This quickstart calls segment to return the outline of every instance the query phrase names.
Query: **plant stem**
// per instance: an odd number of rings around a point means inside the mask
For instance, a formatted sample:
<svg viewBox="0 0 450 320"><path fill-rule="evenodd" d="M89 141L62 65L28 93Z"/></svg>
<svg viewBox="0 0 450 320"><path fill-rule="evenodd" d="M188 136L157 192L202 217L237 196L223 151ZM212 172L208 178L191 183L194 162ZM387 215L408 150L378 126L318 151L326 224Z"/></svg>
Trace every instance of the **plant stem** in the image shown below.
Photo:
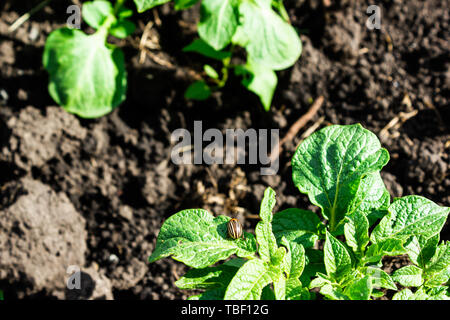
<svg viewBox="0 0 450 320"><path fill-rule="evenodd" d="M120 9L124 4L126 0L117 0L115 5L114 8L114 14L117 15L117 14Z"/></svg>
<svg viewBox="0 0 450 320"><path fill-rule="evenodd" d="M225 86L229 76L229 69L234 67L230 64L231 62L231 58L233 54L234 49L234 45L232 44L230 48L230 53L231 53L230 57L223 59L222 62L223 65L221 70L222 74L222 78L216 81L218 87L214 88L215 90L223 88Z"/></svg>
<svg viewBox="0 0 450 320"><path fill-rule="evenodd" d="M335 229L335 225L336 221L335 216L335 208L333 208L330 213L331 213L330 216L330 233L332 233Z"/></svg>
<svg viewBox="0 0 450 320"><path fill-rule="evenodd" d="M283 0L274 0L272 4L275 8L276 7L283 19L289 23L290 23L290 19L288 14L286 10L284 5Z"/></svg>
<svg viewBox="0 0 450 320"><path fill-rule="evenodd" d="M106 18L106 19L96 32L96 34L99 34L106 42L107 35L108 37L109 30L114 22L116 21L116 18L113 16L111 15Z"/></svg>

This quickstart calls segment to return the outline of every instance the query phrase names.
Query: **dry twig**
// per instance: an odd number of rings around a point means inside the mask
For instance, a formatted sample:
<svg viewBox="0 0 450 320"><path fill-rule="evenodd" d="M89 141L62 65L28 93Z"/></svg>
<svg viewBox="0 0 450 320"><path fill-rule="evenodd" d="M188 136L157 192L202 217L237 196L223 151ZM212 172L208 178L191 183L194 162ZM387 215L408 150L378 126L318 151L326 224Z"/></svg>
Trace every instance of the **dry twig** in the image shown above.
<svg viewBox="0 0 450 320"><path fill-rule="evenodd" d="M17 19L7 30L11 33L18 29L22 24L29 20L30 17L51 2L53 0L44 0L36 6L26 13Z"/></svg>
<svg viewBox="0 0 450 320"><path fill-rule="evenodd" d="M401 112L396 116L380 131L379 135L380 139L384 140L393 135L389 134L389 130L392 129L398 130L402 125L405 122L418 114L418 110L414 110L410 112Z"/></svg>
<svg viewBox="0 0 450 320"><path fill-rule="evenodd" d="M305 126L307 122L311 120L318 111L322 105L324 101L324 96L319 96L314 102L308 111L302 116L292 125L283 139L281 139L279 143L272 149L270 157L271 162L278 158L281 153L283 149L283 145L287 142L292 140L298 134L299 130Z"/></svg>

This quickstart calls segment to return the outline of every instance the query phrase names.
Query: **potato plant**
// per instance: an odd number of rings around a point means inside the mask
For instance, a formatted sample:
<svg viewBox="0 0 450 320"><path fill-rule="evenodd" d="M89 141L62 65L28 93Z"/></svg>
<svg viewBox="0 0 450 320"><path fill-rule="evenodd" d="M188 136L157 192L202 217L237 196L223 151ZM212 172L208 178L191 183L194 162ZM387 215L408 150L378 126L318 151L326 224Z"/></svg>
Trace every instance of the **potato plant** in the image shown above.
<svg viewBox="0 0 450 320"><path fill-rule="evenodd" d="M135 26L128 18L132 16L133 12L123 6L125 0L117 0L114 7L111 2L98 0L84 3L82 9L82 15L85 22L97 31L93 35L88 35L77 29L63 28L53 31L47 39L43 56L43 64L49 75L49 92L52 98L67 111L78 115L84 118L94 118L102 116L110 112L126 99L127 77L123 52L118 48L107 42L107 37L111 35L118 38L125 38L134 31Z"/></svg>
<svg viewBox="0 0 450 320"><path fill-rule="evenodd" d="M294 28L290 25L288 16L284 7L282 0L201 0L200 17L198 28L199 38L183 49L187 52L195 52L220 62L220 72L207 63L204 67L204 71L208 78L210 85L204 80L198 81L189 86L185 94L187 98L202 100L207 99L213 91L224 87L228 79L230 70L242 78L242 85L258 96L265 109L269 111L277 82L277 77L275 71L285 69L293 65L300 56L302 48L300 39ZM140 12L171 1L172 0L134 0ZM237 46L245 48L248 58L244 64L232 64L231 60ZM173 0L175 9L180 10L189 8L200 0Z"/></svg>
<svg viewBox="0 0 450 320"><path fill-rule="evenodd" d="M231 69L242 78L242 84L249 90L258 95L265 109L269 110L277 82L275 71L292 66L301 54L301 42L294 28L286 21L287 15L281 1L261 0L203 0L201 6L201 20L198 26L199 38L183 49L186 52L196 52L220 62L222 66L220 71L215 70L210 64L204 66L205 74L209 77L209 81L198 81L189 86L185 93L186 98L202 100L207 99L212 91L220 89L226 84ZM123 52L107 41L108 36L125 38L134 32L136 26L128 19L133 15L133 11L124 7L125 0L116 0L114 7L110 1L98 0L83 3L82 16L85 22L97 31L89 36L78 29L62 28L54 31L48 36L43 55L43 64L49 75L49 92L52 98L67 111L85 118L94 118L106 115L126 99L127 77ZM161 0L134 0L139 13L169 1ZM231 59L237 46L245 47L247 54L246 64L231 65ZM187 0L175 0L175 9L179 10L188 8L199 1Z"/></svg>
<svg viewBox="0 0 450 320"><path fill-rule="evenodd" d="M379 172L388 162L390 156L373 133L357 125L333 125L314 133L299 146L292 159L293 181L300 192L306 194L311 202L320 209L320 216L313 212L298 208L289 208L274 214L275 192L270 188L266 188L259 214L260 219L255 229L255 234L244 232L243 237L231 237L227 231L230 218L224 215L214 216L205 210L199 209L183 210L168 218L162 225L150 263L168 256L193 268L175 283L181 289L205 290L190 299L256 299L305 300L317 298L316 291L325 299L342 300L366 300L383 297L390 289L394 300L449 299L450 247L448 242L440 242L439 236L448 216L450 208L440 206L421 196L413 195L397 198L392 201ZM389 274L383 270L383 257L404 255L408 256L411 263Z"/></svg>

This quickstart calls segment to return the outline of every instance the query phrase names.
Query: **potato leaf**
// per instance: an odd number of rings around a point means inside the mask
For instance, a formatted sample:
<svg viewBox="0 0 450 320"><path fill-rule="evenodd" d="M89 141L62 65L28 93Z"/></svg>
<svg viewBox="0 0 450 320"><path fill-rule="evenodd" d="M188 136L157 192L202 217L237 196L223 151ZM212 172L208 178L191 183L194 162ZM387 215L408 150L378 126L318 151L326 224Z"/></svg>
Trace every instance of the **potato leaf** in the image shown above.
<svg viewBox="0 0 450 320"><path fill-rule="evenodd" d="M253 259L247 261L238 271L231 281L226 290L224 298L226 300L256 300L260 298L263 288L269 283L273 282L273 278L277 278L276 273L270 268L268 264L259 259Z"/></svg>
<svg viewBox="0 0 450 320"><path fill-rule="evenodd" d="M207 1L202 1L201 6L201 19L198 28L198 32L201 38L216 50L220 50L230 43L238 25L237 0L209 0Z"/></svg>
<svg viewBox="0 0 450 320"><path fill-rule="evenodd" d="M368 235L369 228L369 224L368 220L364 214L360 211L356 211L348 217L348 222L344 226L344 231L346 240L348 245L352 248L355 253L362 254L364 249L369 242L369 233Z"/></svg>
<svg viewBox="0 0 450 320"><path fill-rule="evenodd" d="M204 81L200 80L191 84L187 89L185 93L185 98L189 99L200 100L204 100L208 99L211 95L211 90L209 86Z"/></svg>
<svg viewBox="0 0 450 320"><path fill-rule="evenodd" d="M350 205L348 210L350 214L357 211L363 213L369 221L369 225L373 225L376 220L382 218L387 212L390 202L390 195L386 188L379 172L372 172L362 178L358 187L355 197Z"/></svg>
<svg viewBox="0 0 450 320"><path fill-rule="evenodd" d="M174 283L181 289L208 289L219 288L221 287L226 288L231 280L234 276L239 268L243 265L244 261L240 259L240 265L238 266L225 263L221 265L212 267L208 267L200 269L192 269L188 271L185 275Z"/></svg>
<svg viewBox="0 0 450 320"><path fill-rule="evenodd" d="M293 174L293 180L300 192L308 194L310 201L321 208L323 216L329 220L331 232L335 231L336 227L353 205L357 194L361 179L371 173L379 171L389 160L388 151L382 148L378 139L373 133L356 124L356 125L343 126L337 125L326 127L307 138L297 149L292 160Z"/></svg>
<svg viewBox="0 0 450 320"><path fill-rule="evenodd" d="M236 67L235 70L236 75L243 75L242 85L250 91L256 94L260 99L263 106L266 111L270 110L271 105L273 96L277 85L278 80L275 72L270 68L264 65L255 63L250 58L245 65Z"/></svg>
<svg viewBox="0 0 450 320"><path fill-rule="evenodd" d="M256 242L254 236L246 232L243 239L234 240L228 237L227 230L227 224L229 217L221 216L214 218L210 213L205 210L197 209L190 210L184 210L168 218L164 223L158 236L156 247L149 259L150 263L165 257L171 256L176 260L180 261L194 268L203 268L225 259L236 253L239 257L252 257L256 251Z"/></svg>
<svg viewBox="0 0 450 320"><path fill-rule="evenodd" d="M450 243L446 242L448 243L443 243L437 247L436 251L433 257L426 264L424 271L427 276L432 275L439 274L444 272L448 275L450 272Z"/></svg>
<svg viewBox="0 0 450 320"><path fill-rule="evenodd" d="M423 282L422 273L422 269L419 268L413 265L409 265L396 270L392 275L392 279L397 282L406 287L416 287L421 286Z"/></svg>
<svg viewBox="0 0 450 320"><path fill-rule="evenodd" d="M366 270L366 275L370 276L372 280L372 284L373 288L384 288L393 290L397 290L397 288L394 282L389 274L388 274L384 271L378 268L370 267L369 266Z"/></svg>
<svg viewBox="0 0 450 320"><path fill-rule="evenodd" d="M421 237L426 239L434 236L440 232L446 221L450 208L442 207L427 199L420 196L413 195L407 196L397 199L390 205L388 210L389 214L383 218L374 230L371 236L371 241L375 243L387 238L394 238L406 240L412 236Z"/></svg>
<svg viewBox="0 0 450 320"><path fill-rule="evenodd" d="M324 257L325 267L328 275L334 279L338 281L344 277L350 272L352 268L351 259L350 255L346 248L339 240L334 237L327 231L326 235L326 239L324 249Z"/></svg>
<svg viewBox="0 0 450 320"><path fill-rule="evenodd" d="M172 1L170 0L134 0L134 2L136 5L138 12L140 12L141 13L154 7Z"/></svg>
<svg viewBox="0 0 450 320"><path fill-rule="evenodd" d="M121 50L105 44L105 34L101 33L86 36L81 30L62 28L52 32L48 38L44 49L43 64L50 75L49 92L53 99L67 111L78 115L84 118L95 118L107 114L125 100L126 90L126 73L123 54Z"/></svg>
<svg viewBox="0 0 450 320"><path fill-rule="evenodd" d="M297 279L296 278L292 278L286 281L286 297L285 295L286 300L310 300L311 296L309 292L308 288L303 287L301 282Z"/></svg>
<svg viewBox="0 0 450 320"><path fill-rule="evenodd" d="M350 298L352 300L369 300L372 293L373 288L372 287L372 281L370 277L371 276L364 276L366 277L360 279L356 279L352 282L349 285L344 291L344 294Z"/></svg>
<svg viewBox="0 0 450 320"><path fill-rule="evenodd" d="M118 38L123 39L130 35L135 31L136 27L134 23L128 20L123 19L125 20L120 20L114 24L112 26L109 31L111 35Z"/></svg>
<svg viewBox="0 0 450 320"><path fill-rule="evenodd" d="M180 10L187 9L196 4L199 0L174 0L176 10Z"/></svg>
<svg viewBox="0 0 450 320"><path fill-rule="evenodd" d="M292 241L288 241L284 238L283 244L285 244L288 250L290 257L290 263L289 270L288 274L289 278L297 278L301 276L305 267L306 263L306 259L305 250L303 246Z"/></svg>
<svg viewBox="0 0 450 320"><path fill-rule="evenodd" d="M106 20L110 16L114 17L114 10L112 4L108 1L97 0L95 1L89 1L84 3L82 7L82 15L83 19L88 25L97 30Z"/></svg>
<svg viewBox="0 0 450 320"><path fill-rule="evenodd" d="M223 60L231 57L231 53L227 51L220 51L216 50L209 45L204 41L201 39L195 39L194 41L185 47L183 49L184 52L195 52L216 60Z"/></svg>
<svg viewBox="0 0 450 320"><path fill-rule="evenodd" d="M394 256L403 254L406 252L403 246L403 241L399 239L386 239L380 242L372 244L368 247L364 257L364 261L367 262L377 263L385 256Z"/></svg>
<svg viewBox="0 0 450 320"><path fill-rule="evenodd" d="M277 249L278 249L276 239L272 231L272 211L275 205L275 194L274 190L269 187L265 191L260 210L260 215L261 221L257 225L255 231L256 237L259 247L258 252L262 260L269 262L274 260Z"/></svg>
<svg viewBox="0 0 450 320"><path fill-rule="evenodd" d="M242 0L239 6L239 20L240 24L232 41L240 46L245 47L249 55L254 62L265 66L274 70L281 70L292 66L300 56L302 48L300 39L293 27L272 10L270 5L270 1L264 1Z"/></svg>
<svg viewBox="0 0 450 320"><path fill-rule="evenodd" d="M273 219L272 226L273 232L277 240L280 241L282 237L286 237L287 240L301 244L306 248L313 247L318 238L318 227L321 222L317 215L310 211L294 208L289 208L275 214Z"/></svg>
<svg viewBox="0 0 450 320"><path fill-rule="evenodd" d="M409 257L411 261L420 267L424 269L426 265L431 259L435 254L439 241L441 235L438 234L428 239L424 239L423 237L419 237L413 236L406 242L404 246L407 251Z"/></svg>

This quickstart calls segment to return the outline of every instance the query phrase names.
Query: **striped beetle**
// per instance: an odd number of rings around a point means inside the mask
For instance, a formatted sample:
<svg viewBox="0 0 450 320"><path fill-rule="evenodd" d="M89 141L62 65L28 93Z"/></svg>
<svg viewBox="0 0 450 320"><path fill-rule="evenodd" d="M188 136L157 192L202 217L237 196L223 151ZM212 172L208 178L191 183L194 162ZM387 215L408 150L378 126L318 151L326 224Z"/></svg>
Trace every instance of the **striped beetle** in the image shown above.
<svg viewBox="0 0 450 320"><path fill-rule="evenodd" d="M227 225L228 235L233 239L238 239L242 237L243 235L243 228L241 223L236 218L232 218L228 223Z"/></svg>

